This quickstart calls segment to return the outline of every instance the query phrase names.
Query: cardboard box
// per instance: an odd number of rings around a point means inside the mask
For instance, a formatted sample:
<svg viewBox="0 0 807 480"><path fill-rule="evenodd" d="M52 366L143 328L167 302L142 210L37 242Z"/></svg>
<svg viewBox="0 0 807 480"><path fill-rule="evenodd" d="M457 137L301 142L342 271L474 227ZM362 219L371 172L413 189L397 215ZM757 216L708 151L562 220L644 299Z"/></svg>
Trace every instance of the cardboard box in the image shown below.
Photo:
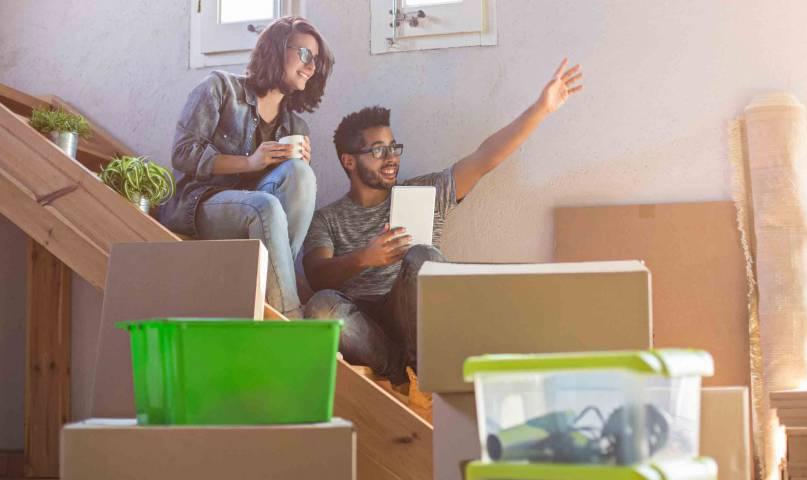
<svg viewBox="0 0 807 480"><path fill-rule="evenodd" d="M750 433L749 391L747 387L715 387L702 389L700 454L717 460L720 480L752 480L752 457ZM434 444L434 480L463 480L466 462L482 458L478 432L474 393L433 394ZM807 428L803 437L807 441Z"/></svg>
<svg viewBox="0 0 807 480"><path fill-rule="evenodd" d="M556 264L488 265L426 262L418 274L418 373L421 390L442 393L470 392L474 385L465 382L462 376L463 361L470 356L497 353L535 353L635 349L652 348L651 289L650 272L640 261Z"/></svg>
<svg viewBox="0 0 807 480"><path fill-rule="evenodd" d="M786 427L790 433L792 429L794 435L801 435L802 428L807 427L807 391L801 390L788 390L786 391L774 391L769 394L771 408L775 409L780 424Z"/></svg>
<svg viewBox="0 0 807 480"><path fill-rule="evenodd" d="M791 465L803 465L807 466L807 428L786 428L787 442L787 458L789 469Z"/></svg>
<svg viewBox="0 0 807 480"><path fill-rule="evenodd" d="M749 389L744 386L740 387L710 387L702 389L701 402L701 419L700 454L712 458L718 462L718 480L752 480L752 460Z"/></svg>
<svg viewBox="0 0 807 480"><path fill-rule="evenodd" d="M328 423L301 425L204 427L136 426L134 420L92 420L67 425L62 429L60 474L61 480L175 480L179 479L210 480L234 479L245 480L356 480L356 464L355 433L351 423L340 419Z"/></svg>
<svg viewBox="0 0 807 480"><path fill-rule="evenodd" d="M555 262L634 259L642 259L653 274L653 331L655 348L686 347L704 349L711 353L715 362L715 376L704 379L704 386L721 386L750 385L746 265L736 221L736 210L733 202L720 202L569 208L556 208L554 223Z"/></svg>
<svg viewBox="0 0 807 480"><path fill-rule="evenodd" d="M112 246L102 311L97 357L91 403L91 416L98 418L132 418L135 413L129 337L126 331L115 328L117 322L165 317L221 317L262 319L267 269L267 252L260 240L239 240L122 243Z"/></svg>
<svg viewBox="0 0 807 480"><path fill-rule="evenodd" d="M434 480L463 480L466 463L481 458L481 450L476 418L475 398L474 393L460 393L456 394L433 394L434 460Z"/></svg>

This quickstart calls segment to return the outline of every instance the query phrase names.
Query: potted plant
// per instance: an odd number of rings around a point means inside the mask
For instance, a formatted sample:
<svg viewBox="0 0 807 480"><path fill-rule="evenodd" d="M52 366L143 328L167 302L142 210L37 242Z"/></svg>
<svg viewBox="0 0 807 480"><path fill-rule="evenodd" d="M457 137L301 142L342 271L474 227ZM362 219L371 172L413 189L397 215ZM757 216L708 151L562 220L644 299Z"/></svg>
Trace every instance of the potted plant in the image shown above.
<svg viewBox="0 0 807 480"><path fill-rule="evenodd" d="M86 139L91 137L91 128L89 123L83 116L65 111L61 109L53 109L35 108L32 113L30 123L33 128L49 136L52 141L69 156L75 160L79 137Z"/></svg>
<svg viewBox="0 0 807 480"><path fill-rule="evenodd" d="M151 207L163 204L174 195L176 186L173 174L165 168L143 156L138 157L128 156L121 156L113 159L109 164L104 167L99 176L104 183L136 205L141 211L148 214Z"/></svg>

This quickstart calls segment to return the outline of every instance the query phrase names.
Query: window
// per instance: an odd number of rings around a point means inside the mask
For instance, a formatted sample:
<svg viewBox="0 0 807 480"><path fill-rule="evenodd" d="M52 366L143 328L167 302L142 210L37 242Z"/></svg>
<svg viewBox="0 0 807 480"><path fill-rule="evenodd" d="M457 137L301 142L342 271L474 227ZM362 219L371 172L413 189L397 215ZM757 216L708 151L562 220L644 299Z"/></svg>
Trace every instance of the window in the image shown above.
<svg viewBox="0 0 807 480"><path fill-rule="evenodd" d="M461 3L463 0L405 0L404 3L406 7L413 7L430 6L444 4L448 4Z"/></svg>
<svg viewBox="0 0 807 480"><path fill-rule="evenodd" d="M272 20L286 14L300 14L300 0L191 0L191 36L190 67L195 68L223 65L247 63L249 51L254 47L258 34Z"/></svg>
<svg viewBox="0 0 807 480"><path fill-rule="evenodd" d="M402 51L465 46L496 45L495 0L371 0L371 52L375 54Z"/></svg>

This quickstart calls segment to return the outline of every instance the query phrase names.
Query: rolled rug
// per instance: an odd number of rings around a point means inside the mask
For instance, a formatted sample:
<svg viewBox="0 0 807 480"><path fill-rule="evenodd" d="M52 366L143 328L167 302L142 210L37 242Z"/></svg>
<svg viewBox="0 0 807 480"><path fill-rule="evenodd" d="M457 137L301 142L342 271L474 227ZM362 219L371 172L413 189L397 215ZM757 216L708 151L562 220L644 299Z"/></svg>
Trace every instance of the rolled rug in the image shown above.
<svg viewBox="0 0 807 480"><path fill-rule="evenodd" d="M733 124L731 132L731 150L735 171L734 195L748 263L752 396L754 415L754 442L763 480L778 478L778 466L784 451L784 434L776 425L776 420L769 405L769 393L774 390L795 389L807 379L805 367L805 322L807 318L807 168L807 117L804 106L790 93L772 93L755 98L745 110L743 118Z"/></svg>

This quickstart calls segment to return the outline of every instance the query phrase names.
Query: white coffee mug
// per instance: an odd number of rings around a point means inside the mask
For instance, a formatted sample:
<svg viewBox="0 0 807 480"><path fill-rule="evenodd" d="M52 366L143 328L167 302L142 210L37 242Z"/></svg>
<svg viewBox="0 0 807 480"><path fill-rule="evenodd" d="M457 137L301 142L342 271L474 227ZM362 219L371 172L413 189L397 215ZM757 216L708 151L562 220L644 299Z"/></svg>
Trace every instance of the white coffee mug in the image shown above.
<svg viewBox="0 0 807 480"><path fill-rule="evenodd" d="M294 145L295 147L292 152L290 159L302 159L303 157L302 150L303 152L304 135L289 135L279 139L278 142L282 144Z"/></svg>

